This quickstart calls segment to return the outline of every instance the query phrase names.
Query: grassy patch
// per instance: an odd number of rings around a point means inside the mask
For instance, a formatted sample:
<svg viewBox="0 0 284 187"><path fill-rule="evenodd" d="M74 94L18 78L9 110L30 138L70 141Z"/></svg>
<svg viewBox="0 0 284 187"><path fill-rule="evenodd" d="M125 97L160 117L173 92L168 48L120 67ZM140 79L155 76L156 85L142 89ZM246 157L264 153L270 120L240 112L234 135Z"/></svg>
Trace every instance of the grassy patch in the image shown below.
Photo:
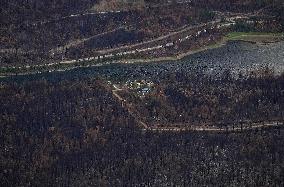
<svg viewBox="0 0 284 187"><path fill-rule="evenodd" d="M227 34L225 38L227 40L241 40L255 42L275 42L284 39L284 33L272 33L254 32L232 32L228 34Z"/></svg>

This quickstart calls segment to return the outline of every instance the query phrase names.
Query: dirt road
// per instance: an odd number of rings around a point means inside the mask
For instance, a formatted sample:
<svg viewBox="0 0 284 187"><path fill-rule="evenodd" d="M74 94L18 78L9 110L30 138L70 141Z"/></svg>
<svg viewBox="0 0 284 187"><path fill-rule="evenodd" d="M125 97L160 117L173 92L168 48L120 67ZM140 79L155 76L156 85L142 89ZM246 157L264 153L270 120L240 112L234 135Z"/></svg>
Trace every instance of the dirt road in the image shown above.
<svg viewBox="0 0 284 187"><path fill-rule="evenodd" d="M162 132L190 132L194 131L199 132L225 133L242 132L252 130L263 129L275 127L284 127L284 122L282 121L273 121L253 122L246 122L233 124L224 125L223 127L211 126L188 126L188 124L180 125L181 124L178 125L182 127L176 127L175 128L176 124L170 124L166 127L152 127L148 125L140 119L133 109L127 101L120 96L120 95L116 92L124 90L115 85L113 85L114 90L112 90L113 96L121 103L122 107L128 111L128 112L136 121L142 128L141 130L143 131Z"/></svg>

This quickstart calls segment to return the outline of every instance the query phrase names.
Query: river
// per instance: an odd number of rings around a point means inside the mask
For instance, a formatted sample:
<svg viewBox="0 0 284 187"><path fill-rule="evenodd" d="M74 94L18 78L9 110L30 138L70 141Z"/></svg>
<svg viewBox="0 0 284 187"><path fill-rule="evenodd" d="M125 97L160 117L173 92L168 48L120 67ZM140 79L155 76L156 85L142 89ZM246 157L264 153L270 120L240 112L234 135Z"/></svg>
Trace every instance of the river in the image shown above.
<svg viewBox="0 0 284 187"><path fill-rule="evenodd" d="M96 67L84 67L62 72L56 72L27 75L23 75L1 78L0 81L14 81L19 82L45 79L49 81L58 81L68 79L68 80L89 78L100 76L116 81L136 79L148 79L156 80L170 72L181 72L185 73L192 72L201 72L215 76L222 74L226 70L230 70L235 76L241 72L245 74L248 72L258 69L269 67L270 69L274 70L275 74L280 74L284 72L284 41L267 44L255 44L247 42L236 41L232 41L219 48L208 50L191 55L177 61L159 62L144 63L124 64L113 64Z"/></svg>

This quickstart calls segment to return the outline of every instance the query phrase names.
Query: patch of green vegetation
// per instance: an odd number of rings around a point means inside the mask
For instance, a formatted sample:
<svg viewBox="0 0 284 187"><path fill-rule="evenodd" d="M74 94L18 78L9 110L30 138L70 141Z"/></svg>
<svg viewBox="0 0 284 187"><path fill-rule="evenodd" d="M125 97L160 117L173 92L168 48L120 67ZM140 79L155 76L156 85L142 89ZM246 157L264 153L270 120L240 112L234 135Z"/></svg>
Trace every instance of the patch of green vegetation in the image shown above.
<svg viewBox="0 0 284 187"><path fill-rule="evenodd" d="M226 39L229 40L234 40L243 39L245 37L269 37L284 38L284 33L273 33L257 32L231 32L226 35Z"/></svg>
<svg viewBox="0 0 284 187"><path fill-rule="evenodd" d="M232 41L236 40L248 42L259 43L269 43L278 42L284 40L284 33L274 33L256 32L230 32L232 33L228 33L224 38L224 41Z"/></svg>

